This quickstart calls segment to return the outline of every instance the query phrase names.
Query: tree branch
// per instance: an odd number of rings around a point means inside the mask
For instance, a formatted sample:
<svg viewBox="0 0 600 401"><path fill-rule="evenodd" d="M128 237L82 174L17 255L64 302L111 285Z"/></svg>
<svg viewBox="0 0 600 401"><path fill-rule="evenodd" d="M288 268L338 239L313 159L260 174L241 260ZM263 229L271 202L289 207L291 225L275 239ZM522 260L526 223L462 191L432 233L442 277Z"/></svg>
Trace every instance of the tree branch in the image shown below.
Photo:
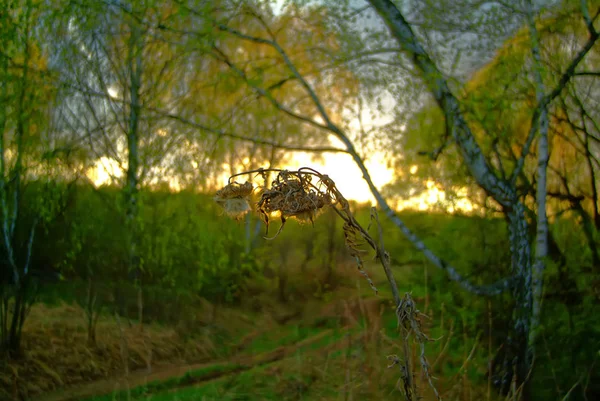
<svg viewBox="0 0 600 401"><path fill-rule="evenodd" d="M286 110L285 106L281 105L271 94L248 81L243 72L230 63L227 64L234 69L246 81L248 85L256 89L258 93L264 96L278 109L304 122L333 133L346 147L346 152L350 154L361 172L371 192L384 213L403 233L413 245L425 255L430 262L445 272L451 280L455 281L466 290L476 294L487 295L496 295L510 288L514 282L514 278L503 279L493 284L480 286L471 283L464 277L451 265L441 259L430 250L404 223L391 208L374 184L368 170L349 137L337 125L333 123L315 91L301 74L275 39L271 40L251 36L219 24L219 29L230 33L240 38L271 46L279 53L292 73L306 90L317 108L326 125L320 124L311 119ZM481 160L485 161L481 155ZM501 187L501 183L496 182Z"/></svg>
<svg viewBox="0 0 600 401"><path fill-rule="evenodd" d="M292 151L318 152L321 153L348 153L347 150L334 147L325 146L321 147L313 147L289 145L261 138L240 135L224 131L224 130L211 127L185 118L178 115L150 108L148 110L153 112L159 115L181 123L218 136L219 137L226 137L247 142L270 146L280 149Z"/></svg>
<svg viewBox="0 0 600 401"><path fill-rule="evenodd" d="M392 35L403 49L411 55L415 64L421 72L425 83L429 88L439 106L444 112L448 121L448 125L469 170L480 186L498 202L505 207L512 207L516 199L516 194L513 188L495 174L485 157L471 130L461 112L458 100L451 92L448 83L425 50L419 43L411 27L396 6L389 0L368 0L387 25Z"/></svg>
<svg viewBox="0 0 600 401"><path fill-rule="evenodd" d="M582 72L578 72L574 73L574 76L596 76L596 77L600 76L600 71L580 71Z"/></svg>
<svg viewBox="0 0 600 401"><path fill-rule="evenodd" d="M511 183L514 184L522 169L524 167L525 159L528 155L536 133L538 129L539 120L541 112L544 109L560 94L572 77L576 75L575 70L595 44L599 37L599 33L594 30L591 32L587 42L571 62L561 77L558 83L553 90L546 95L539 99L532 117L532 123L520 157L510 179Z"/></svg>
<svg viewBox="0 0 600 401"><path fill-rule="evenodd" d="M32 248L34 242L35 234L39 218L36 217L33 222L31 228L27 244L26 257L24 264L23 271L23 277L27 276L29 269L31 260Z"/></svg>
<svg viewBox="0 0 600 401"><path fill-rule="evenodd" d="M536 191L537 213L535 261L530 274L525 277L531 282L526 284L526 288L531 288L527 300L531 307L530 329L528 341L528 359L532 364L535 357L535 347L539 330L541 315L541 305L543 297L543 280L546 267L546 259L548 255L548 237L549 231L546 207L547 191L547 170L549 159L548 131L549 127L548 104L552 98L558 95L570 77L566 79L563 84L550 93L551 98L545 97L545 87L542 76L543 69L541 59L540 39L536 27L532 1L528 0L527 5L527 18L530 32L531 50L533 61L533 68L536 96L536 100L539 105L539 118L536 124L539 128L537 182Z"/></svg>
<svg viewBox="0 0 600 401"><path fill-rule="evenodd" d="M596 18L600 15L600 9L599 9L594 17L591 17L587 5L587 0L580 0L580 2L583 18L584 20L589 33L592 35L597 34L597 33L594 27L594 22Z"/></svg>
<svg viewBox="0 0 600 401"><path fill-rule="evenodd" d="M244 80L246 84L255 90L260 95L264 97L275 107L286 114L296 119L309 124L317 128L323 129L327 129L328 127L310 118L300 115L276 100L270 92L259 86L251 82L243 71L229 60L229 59L221 50L214 46L215 54L214 52L215 57L224 63Z"/></svg>

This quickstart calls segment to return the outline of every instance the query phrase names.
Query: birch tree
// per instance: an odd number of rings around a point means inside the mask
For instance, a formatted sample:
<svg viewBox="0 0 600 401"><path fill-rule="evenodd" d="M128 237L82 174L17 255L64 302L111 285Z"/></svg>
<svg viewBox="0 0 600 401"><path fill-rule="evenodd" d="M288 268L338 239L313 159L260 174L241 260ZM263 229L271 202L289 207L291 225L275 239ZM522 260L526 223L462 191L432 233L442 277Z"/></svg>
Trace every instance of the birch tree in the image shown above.
<svg viewBox="0 0 600 401"><path fill-rule="evenodd" d="M2 268L0 272L0 349L16 357L21 350L21 333L30 308L36 297L35 273L40 268L33 263L36 256L33 251L37 233L60 212L62 194L57 190L56 173L61 169L55 160L55 154L68 150L53 131L51 106L56 103L56 91L41 37L45 31L42 22L48 11L43 4L33 1L11 1L0 12L0 118L0 251ZM74 171L69 166L64 169Z"/></svg>
<svg viewBox="0 0 600 401"><path fill-rule="evenodd" d="M96 4L90 8L85 4L71 3L66 6L68 11L59 21L55 33L63 40L53 47L62 58L60 69L62 81L70 90L69 99L61 110L65 127L81 138L98 164L110 175L110 182L122 186L122 201L119 206L127 236L126 244L128 256L126 263L127 277L137 286L138 300L138 321L143 323L143 302L142 279L144 267L140 253L140 238L143 228L140 224L141 188L161 185L175 178L181 161L194 149L185 149L185 143L180 132L173 128L173 123L162 117L158 117L151 111L162 105L173 107L186 101L185 97L180 95L182 82L188 67L167 41L156 41L154 31L161 21L173 16L169 9L161 9L152 2L116 3ZM141 21L152 21L152 26L144 25ZM86 18L75 18L83 13Z"/></svg>
<svg viewBox="0 0 600 401"><path fill-rule="evenodd" d="M539 39L536 25L539 11L530 3L515 5L516 10L526 16L531 42L531 50L534 68L533 73L536 91L536 102L528 136L509 180L499 176L491 167L490 161L485 158L472 130L462 112L460 103L443 74L420 43L412 28L398 8L390 1L372 0L371 4L387 26L391 35L411 58L444 115L449 136L454 140L468 169L479 185L502 207L508 218L510 233L511 252L513 256L512 267L516 279L512 286L512 292L516 302L515 325L515 335L517 343L517 381L519 385L526 382L532 368L535 355L536 336L539 330L544 265L548 249L548 229L546 215L546 170L548 162L548 109L551 103L563 90L566 84L572 79L577 67L597 41L598 33L594 27L586 2L581 2L580 14L584 16L589 33L588 39L566 68L553 88L546 89L543 81ZM530 259L532 246L528 237L528 222L523 203L518 196L516 182L536 134L539 134L538 147L537 228L535 262Z"/></svg>

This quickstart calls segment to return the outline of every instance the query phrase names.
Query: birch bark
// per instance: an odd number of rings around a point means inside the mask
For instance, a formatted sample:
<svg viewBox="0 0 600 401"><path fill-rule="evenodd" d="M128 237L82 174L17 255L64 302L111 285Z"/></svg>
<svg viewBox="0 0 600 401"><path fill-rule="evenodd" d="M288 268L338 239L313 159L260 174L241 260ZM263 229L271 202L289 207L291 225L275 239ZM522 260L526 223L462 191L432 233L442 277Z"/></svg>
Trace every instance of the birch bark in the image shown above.
<svg viewBox="0 0 600 401"><path fill-rule="evenodd" d="M139 231L138 223L139 203L139 120L141 110L140 97L140 92L142 76L142 55L143 43L140 28L133 20L130 25L131 33L130 33L128 61L130 107L128 119L127 144L128 154L128 164L126 176L125 197L126 211L126 222L128 230L129 245L129 271L133 276L137 287L138 299L138 320L141 328L143 320L143 296L141 280L141 272L140 259L138 253Z"/></svg>

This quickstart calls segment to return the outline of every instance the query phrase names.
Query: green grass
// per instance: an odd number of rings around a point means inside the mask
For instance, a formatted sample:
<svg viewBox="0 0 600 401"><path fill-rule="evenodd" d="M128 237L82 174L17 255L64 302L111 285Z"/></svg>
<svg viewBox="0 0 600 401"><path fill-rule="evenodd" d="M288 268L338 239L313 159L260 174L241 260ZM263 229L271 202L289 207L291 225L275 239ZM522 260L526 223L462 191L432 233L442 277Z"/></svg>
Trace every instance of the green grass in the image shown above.
<svg viewBox="0 0 600 401"><path fill-rule="evenodd" d="M246 367L233 363L225 363L188 372L182 376L159 382L153 382L131 389L89 399L85 401L130 401L151 400L156 401L179 400L229 400L262 399L282 399L273 386L279 385L285 389L286 382L290 382L289 387L300 393L309 386L311 379L298 375L280 378L274 383L273 377L265 372L265 367L259 366L243 371ZM254 340L245 352L257 355L266 354L280 347L297 343L308 339L330 329L326 329L300 325L290 325L277 330L268 331ZM305 354L319 349L334 343L342 338L346 334L346 330L337 329L328 335L304 346L295 353L296 358L305 359ZM234 372L238 373L230 377L222 377L212 380L212 377ZM205 384L201 384L205 380L209 381ZM357 327L354 331L361 330Z"/></svg>
<svg viewBox="0 0 600 401"><path fill-rule="evenodd" d="M232 363L223 363L225 364L215 365L200 369L188 372L185 375L163 381L154 381L142 386L136 387L127 391L122 391L87 399L86 401L98 401L145 400L157 393L176 388L189 385L209 378L214 375L223 374L234 372L243 368L241 365Z"/></svg>
<svg viewBox="0 0 600 401"><path fill-rule="evenodd" d="M245 352L249 354L256 354L266 352L281 346L286 346L303 340L320 333L323 329L296 324L294 324L268 331L255 338L246 349Z"/></svg>
<svg viewBox="0 0 600 401"><path fill-rule="evenodd" d="M267 366L259 366L232 376L223 377L204 383L186 386L209 372L205 370L201 371L196 371L182 377L135 388L128 392L123 391L89 399L85 401L195 401L202 400L206 401L213 400L270 400L295 399L307 392L314 379L310 376L299 373L274 376L267 370Z"/></svg>
<svg viewBox="0 0 600 401"><path fill-rule="evenodd" d="M258 399L267 400L278 400L282 398L273 387L270 375L266 372L264 367L258 367L234 376L222 378L202 385L178 389L177 391L164 391L147 397L145 400L152 401L195 401L202 400L207 401L218 400L222 400L226 401L231 400L254 400Z"/></svg>

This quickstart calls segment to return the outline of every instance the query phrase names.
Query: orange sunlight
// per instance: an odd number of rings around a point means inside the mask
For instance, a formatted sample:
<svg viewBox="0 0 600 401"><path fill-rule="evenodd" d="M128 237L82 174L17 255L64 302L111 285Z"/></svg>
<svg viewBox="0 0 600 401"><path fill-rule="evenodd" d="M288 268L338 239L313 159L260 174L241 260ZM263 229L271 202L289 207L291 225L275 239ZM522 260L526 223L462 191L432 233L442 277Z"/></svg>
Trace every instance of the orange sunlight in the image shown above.
<svg viewBox="0 0 600 401"><path fill-rule="evenodd" d="M293 160L287 168L293 170L303 167L311 167L323 174L327 174L336 184L341 193L348 199L363 203L368 202L375 205L375 200L363 178L360 170L349 155L340 153L334 154L326 154L322 155L322 160L312 160L311 154L305 153L299 153L293 156ZM393 171L387 168L386 164L381 158L373 157L365 163L375 185L380 188L391 181L393 177Z"/></svg>
<svg viewBox="0 0 600 401"><path fill-rule="evenodd" d="M94 184L97 187L104 185L109 185L114 184L115 179L121 177L123 173L117 161L114 160L114 159L103 156L97 161L93 167L89 168L86 175Z"/></svg>
<svg viewBox="0 0 600 401"><path fill-rule="evenodd" d="M296 170L301 167L310 167L332 178L341 192L347 199L375 206L376 202L361 174L360 170L349 155L343 154L322 154L322 160L313 160L313 155L306 153L296 153L289 164L283 168L291 170ZM446 199L446 193L437 187L433 180L426 183L427 190L423 193L405 200L398 201L395 207L396 211L406 209L425 211L444 203ZM103 157L88 171L87 176L96 186L115 184L115 179L124 176L121 167L114 159ZM383 156L377 154L365 162L374 183L380 190L393 179L393 170L389 168ZM474 210L473 205L466 198L460 200L454 205L447 206L447 211L451 213L456 212L463 212L468 213ZM170 187L175 191L179 190L179 186L176 180L172 180ZM228 174L224 172L220 180L225 184L228 178ZM410 173L416 173L416 166L410 169Z"/></svg>

